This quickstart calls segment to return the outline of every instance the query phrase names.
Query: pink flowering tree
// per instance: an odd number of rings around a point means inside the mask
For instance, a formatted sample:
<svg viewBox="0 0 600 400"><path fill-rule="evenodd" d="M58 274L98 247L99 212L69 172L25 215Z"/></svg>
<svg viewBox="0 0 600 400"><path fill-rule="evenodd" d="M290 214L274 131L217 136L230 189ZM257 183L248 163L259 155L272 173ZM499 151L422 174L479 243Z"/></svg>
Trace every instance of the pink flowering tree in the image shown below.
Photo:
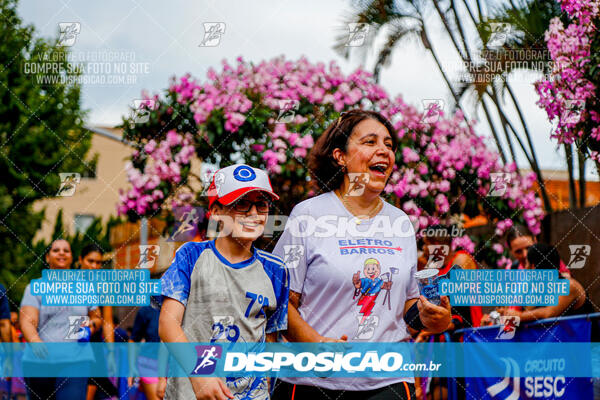
<svg viewBox="0 0 600 400"><path fill-rule="evenodd" d="M567 26L557 17L552 20L545 36L549 52L554 64L551 75L537 82L535 86L539 97L538 105L546 111L550 120L554 122L551 136L561 144L575 144L578 151L585 157L594 161L600 173L600 102L598 101L600 81L599 69L600 65L600 36L597 29L600 16L600 2L596 0L560 0L561 8L568 14L569 22Z"/></svg>
<svg viewBox="0 0 600 400"><path fill-rule="evenodd" d="M287 215L298 202L316 193L308 180L306 158L316 139L343 111L361 107L378 111L393 121L399 140L395 169L385 191L388 200L403 209L413 220L419 231L435 223L462 222L462 216L484 215L497 226L494 238L471 238L467 235L455 239L454 246L464 248L495 264L508 254L501 244L502 234L515 223L526 224L533 233L539 233L542 214L541 202L532 189L533 177L520 178L514 164L502 165L498 153L490 149L473 130L474 121L465 121L461 112L446 117L441 110L432 108L425 115L399 97L391 98L382 87L374 83L370 73L359 69L348 75L343 74L336 64L311 63L303 57L295 62L279 58L255 64L238 59L235 67L223 61L222 71L209 70L206 81L196 80L189 75L173 80L163 95L146 96L144 107L147 119L142 123L124 122L124 137L136 146L127 167L131 189L122 193L118 211L131 219L169 214L174 205L207 205L202 191L192 189L194 179L202 186L202 179L190 170L192 158L224 166L238 161L268 169L274 189L282 198L275 206L275 213Z"/></svg>

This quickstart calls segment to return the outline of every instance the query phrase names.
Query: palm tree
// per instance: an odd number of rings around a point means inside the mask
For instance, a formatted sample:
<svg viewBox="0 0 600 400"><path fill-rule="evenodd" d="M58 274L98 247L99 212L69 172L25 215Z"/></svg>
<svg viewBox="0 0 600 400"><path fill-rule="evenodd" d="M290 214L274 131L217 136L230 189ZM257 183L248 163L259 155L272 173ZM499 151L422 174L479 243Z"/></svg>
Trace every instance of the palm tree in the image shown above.
<svg viewBox="0 0 600 400"><path fill-rule="evenodd" d="M507 79L512 67L516 50L545 50L543 36L551 18L560 14L560 7L555 0L532 1L522 0L511 0L510 5L496 7L488 5L493 10L487 15L480 0L475 0L476 14L467 0L436 0L427 1L411 0L398 1L390 0L357 1L355 11L347 21L368 24L374 31L368 38L363 49L374 48L375 37L384 31L387 36L386 44L376 51L378 55L374 68L375 79L379 79L381 68L389 62L394 47L407 38L417 38L431 54L455 102L455 107L462 109L460 103L462 99L474 109L481 106L502 160L507 160L497 129L492 119L493 111L498 116L511 159L516 162L515 142L524 155L538 179L541 197L548 212L552 210L526 120L514 93ZM468 78L453 84L441 64L427 33L424 14L430 10L437 14L458 56L470 69L466 71ZM490 28L494 24L507 24L514 28L500 48L489 51L483 46L489 43L494 33ZM341 37L336 42L335 48L345 57L349 57L350 51ZM516 125L506 114L511 107L516 112L520 126ZM530 62L525 68L539 70L542 63ZM476 33L479 41L468 40L468 29ZM459 12L459 3L464 12Z"/></svg>

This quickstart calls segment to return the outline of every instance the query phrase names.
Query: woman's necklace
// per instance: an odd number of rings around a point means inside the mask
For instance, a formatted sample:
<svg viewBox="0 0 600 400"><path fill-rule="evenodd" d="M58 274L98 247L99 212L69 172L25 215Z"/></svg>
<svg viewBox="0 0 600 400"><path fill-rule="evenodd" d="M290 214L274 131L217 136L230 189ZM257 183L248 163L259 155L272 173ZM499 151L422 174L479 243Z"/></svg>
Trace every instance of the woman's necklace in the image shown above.
<svg viewBox="0 0 600 400"><path fill-rule="evenodd" d="M363 220L367 220L371 218L377 214L380 210L383 205L383 202L380 197L377 197L378 202L368 211L366 215L363 215L356 213L354 207L346 200L344 195L342 195L340 191L336 191L336 193L340 198L346 207L355 217L354 221L357 225L361 224Z"/></svg>

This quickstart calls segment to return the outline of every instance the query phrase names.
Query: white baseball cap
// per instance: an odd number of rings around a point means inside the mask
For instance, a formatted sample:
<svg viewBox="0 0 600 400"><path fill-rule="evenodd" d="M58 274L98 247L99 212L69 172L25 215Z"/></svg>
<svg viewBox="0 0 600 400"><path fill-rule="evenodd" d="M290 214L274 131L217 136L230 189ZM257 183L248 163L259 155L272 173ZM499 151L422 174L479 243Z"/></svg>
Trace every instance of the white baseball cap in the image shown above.
<svg viewBox="0 0 600 400"><path fill-rule="evenodd" d="M214 173L208 189L209 207L217 200L224 205L229 205L248 193L254 191L259 191L267 193L274 200L278 200L279 196L274 193L268 176L266 172L260 169L254 168L244 164L238 164L220 169Z"/></svg>

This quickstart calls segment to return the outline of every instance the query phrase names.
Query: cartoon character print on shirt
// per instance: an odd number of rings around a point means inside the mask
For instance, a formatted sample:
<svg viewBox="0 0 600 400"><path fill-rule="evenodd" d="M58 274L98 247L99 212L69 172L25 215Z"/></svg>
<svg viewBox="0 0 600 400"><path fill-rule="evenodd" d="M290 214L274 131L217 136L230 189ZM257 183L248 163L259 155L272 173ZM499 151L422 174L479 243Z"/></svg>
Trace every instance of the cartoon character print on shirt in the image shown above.
<svg viewBox="0 0 600 400"><path fill-rule="evenodd" d="M381 274L381 264L376 258L369 258L364 261L363 271L364 277L362 278L359 270L352 276L352 282L355 288L353 299L354 301L358 297L356 305L361 307L359 311L359 325L354 339L369 339L379 322L379 318L371 314L377 299L383 289L385 293L382 305L387 305L391 311L390 296L390 292L393 283L392 279L392 275L397 272L397 268L390 268L390 272Z"/></svg>

